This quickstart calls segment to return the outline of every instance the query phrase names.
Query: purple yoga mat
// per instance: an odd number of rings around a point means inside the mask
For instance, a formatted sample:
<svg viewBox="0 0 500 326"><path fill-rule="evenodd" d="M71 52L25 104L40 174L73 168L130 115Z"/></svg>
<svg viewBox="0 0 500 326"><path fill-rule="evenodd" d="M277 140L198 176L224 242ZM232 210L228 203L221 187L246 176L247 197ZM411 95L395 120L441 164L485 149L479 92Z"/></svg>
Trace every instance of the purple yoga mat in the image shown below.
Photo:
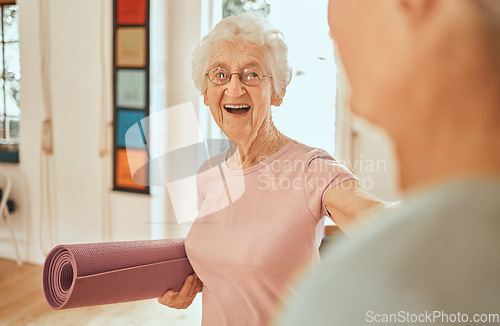
<svg viewBox="0 0 500 326"><path fill-rule="evenodd" d="M186 256L183 239L157 240L95 243L87 244L61 245L51 250L45 261L43 275L43 284L46 300L53 309L57 310L62 309L134 301L161 297L167 290L172 289L178 291L182 286L186 277L194 272Z"/></svg>

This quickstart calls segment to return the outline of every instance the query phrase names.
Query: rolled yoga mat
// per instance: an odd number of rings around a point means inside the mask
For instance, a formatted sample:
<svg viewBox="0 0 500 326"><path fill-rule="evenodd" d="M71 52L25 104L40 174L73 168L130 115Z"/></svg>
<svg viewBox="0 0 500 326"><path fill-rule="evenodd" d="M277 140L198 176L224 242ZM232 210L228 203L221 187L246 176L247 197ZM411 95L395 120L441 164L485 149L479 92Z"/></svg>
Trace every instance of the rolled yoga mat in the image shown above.
<svg viewBox="0 0 500 326"><path fill-rule="evenodd" d="M51 250L45 261L43 275L43 286L46 299L50 306L56 310L62 309L142 300L160 297L169 289L179 291L183 284L186 277L194 272L186 256L183 239L159 240L116 242L66 245L60 245Z"/></svg>

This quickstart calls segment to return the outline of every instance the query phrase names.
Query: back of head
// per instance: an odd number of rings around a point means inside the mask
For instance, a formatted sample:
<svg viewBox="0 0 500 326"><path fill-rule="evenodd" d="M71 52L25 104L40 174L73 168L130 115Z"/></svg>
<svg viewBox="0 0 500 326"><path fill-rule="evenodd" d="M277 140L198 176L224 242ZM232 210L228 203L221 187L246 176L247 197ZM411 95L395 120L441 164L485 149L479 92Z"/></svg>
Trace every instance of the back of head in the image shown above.
<svg viewBox="0 0 500 326"><path fill-rule="evenodd" d="M273 86L278 96L283 97L287 86L290 82L292 74L290 67L288 65L287 53L288 49L285 43L282 33L272 27L267 18L253 14L244 14L239 16L232 16L225 19L215 26L212 32L203 38L193 53L193 71L192 76L196 86L201 93L205 92L207 85L207 81L205 77L205 73L209 68L213 48L220 42L240 43L261 47L266 57L265 59L273 77Z"/></svg>

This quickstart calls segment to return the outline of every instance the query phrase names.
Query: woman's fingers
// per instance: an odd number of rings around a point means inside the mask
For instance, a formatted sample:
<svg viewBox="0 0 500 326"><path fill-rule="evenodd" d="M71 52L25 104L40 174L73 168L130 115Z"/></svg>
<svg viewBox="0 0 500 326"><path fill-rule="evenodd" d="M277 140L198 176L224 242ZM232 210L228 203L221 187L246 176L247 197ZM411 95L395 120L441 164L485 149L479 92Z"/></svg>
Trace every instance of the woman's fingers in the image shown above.
<svg viewBox="0 0 500 326"><path fill-rule="evenodd" d="M169 307L177 309L185 309L191 304L195 297L201 285L201 282L197 276L194 274L187 277L181 289L177 293L172 290L166 292L162 298L158 298L158 302Z"/></svg>
<svg viewBox="0 0 500 326"><path fill-rule="evenodd" d="M164 297L158 298L158 302L161 304L169 306L170 301L172 300L175 295L176 292L172 290L168 290L163 296Z"/></svg>
<svg viewBox="0 0 500 326"><path fill-rule="evenodd" d="M202 283L201 282L201 281L197 276L196 274L193 274L194 279L193 280L191 288L189 294L189 296L196 296L196 295L199 291Z"/></svg>
<svg viewBox="0 0 500 326"><path fill-rule="evenodd" d="M182 287L178 293L177 297L185 298L189 297L191 289L194 283L194 275L191 275L187 277Z"/></svg>
<svg viewBox="0 0 500 326"><path fill-rule="evenodd" d="M196 285L196 278L195 274L194 274L190 276L189 281L189 288L186 289L186 294L185 292L186 297L190 297L189 298L193 297L193 289Z"/></svg>

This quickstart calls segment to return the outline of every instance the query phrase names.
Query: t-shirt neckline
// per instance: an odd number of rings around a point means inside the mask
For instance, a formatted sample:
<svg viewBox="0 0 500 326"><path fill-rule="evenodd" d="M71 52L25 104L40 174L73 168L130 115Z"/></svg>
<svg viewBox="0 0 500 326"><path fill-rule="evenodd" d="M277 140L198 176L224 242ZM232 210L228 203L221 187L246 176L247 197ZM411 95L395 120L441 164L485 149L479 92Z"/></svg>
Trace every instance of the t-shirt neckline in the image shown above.
<svg viewBox="0 0 500 326"><path fill-rule="evenodd" d="M260 162L255 165L245 169L232 169L227 166L227 162L225 159L222 165L224 169L228 174L239 175L243 175L251 173L260 169L264 167L282 155L292 147L297 142L293 139L289 139L291 140L287 143L280 149L268 157L264 160Z"/></svg>

